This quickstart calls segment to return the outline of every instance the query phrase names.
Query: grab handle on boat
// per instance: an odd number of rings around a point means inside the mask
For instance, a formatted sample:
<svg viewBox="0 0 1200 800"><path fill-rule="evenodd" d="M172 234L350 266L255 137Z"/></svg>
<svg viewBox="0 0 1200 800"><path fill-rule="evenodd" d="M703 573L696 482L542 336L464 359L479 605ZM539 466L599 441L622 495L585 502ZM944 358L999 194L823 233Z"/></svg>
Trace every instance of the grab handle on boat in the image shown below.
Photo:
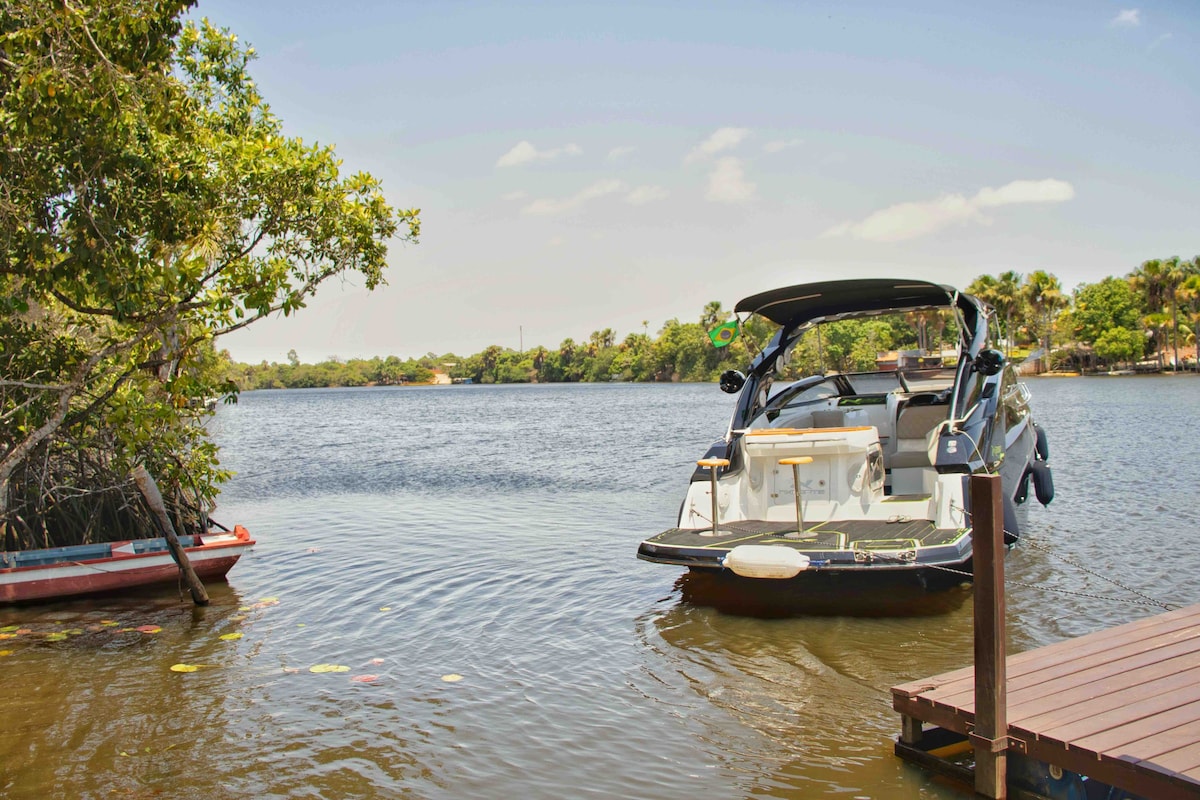
<svg viewBox="0 0 1200 800"><path fill-rule="evenodd" d="M795 534L786 534L786 538L800 538L804 536L802 495L799 477L799 469L800 465L812 463L813 459L811 456L800 456L780 459L779 464L793 467L794 491L796 508L797 530Z"/></svg>
<svg viewBox="0 0 1200 800"><path fill-rule="evenodd" d="M707 458L697 461L698 466L710 469L712 511L711 524L711 536L719 535L718 524L719 509L717 483L717 475L718 469L729 466L730 460L723 458Z"/></svg>

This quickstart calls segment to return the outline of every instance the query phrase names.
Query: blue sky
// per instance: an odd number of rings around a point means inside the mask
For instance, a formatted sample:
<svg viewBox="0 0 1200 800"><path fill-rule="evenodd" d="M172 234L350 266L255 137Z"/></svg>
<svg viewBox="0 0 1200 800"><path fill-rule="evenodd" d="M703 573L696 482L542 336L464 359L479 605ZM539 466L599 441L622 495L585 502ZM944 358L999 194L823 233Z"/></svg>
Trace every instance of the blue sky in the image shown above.
<svg viewBox="0 0 1200 800"><path fill-rule="evenodd" d="M296 318L264 321L223 341L238 361L283 361L291 348L305 361L375 355L472 354L486 347L554 346L610 326L619 335L658 329L671 318L694 322L709 300L731 308L740 297L783 285L843 277L919 277L962 286L983 272L1051 270L1066 288L1129 272L1147 258L1200 255L1200 5L1193 3L930 3L675 2L539 3L201 0L195 13L235 32L259 52L252 73L289 135L335 145L347 171L367 170L380 179L393 205L422 208L422 243L392 247L387 286L370 294L352 283L330 283Z"/></svg>

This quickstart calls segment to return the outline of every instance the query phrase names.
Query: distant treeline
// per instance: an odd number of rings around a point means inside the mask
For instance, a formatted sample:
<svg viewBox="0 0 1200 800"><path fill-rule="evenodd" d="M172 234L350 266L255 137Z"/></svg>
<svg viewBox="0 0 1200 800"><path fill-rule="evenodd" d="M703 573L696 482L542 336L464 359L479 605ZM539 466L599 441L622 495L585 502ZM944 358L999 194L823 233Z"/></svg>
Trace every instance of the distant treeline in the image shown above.
<svg viewBox="0 0 1200 800"><path fill-rule="evenodd" d="M743 368L776 331L772 324L755 316L743 324L741 335L726 347L715 348L707 333L732 317L714 300L693 323L671 318L651 338L647 321L641 333L632 333L619 340L611 328L595 331L583 342L567 338L555 350L540 346L521 352L493 345L474 355L433 354L402 360L395 356L345 360L333 358L314 365L300 363L292 351L288 363L230 364L230 377L242 390L431 383L439 372L455 382L490 383L635 381L640 382L713 381L724 369ZM1124 277L1111 277L1064 292L1057 277L1042 270L1023 276L1013 271L978 277L965 289L995 306L1000 335L1011 349L1044 349L1048 369L1110 369L1151 360L1160 368L1195 367L1195 332L1200 321L1200 259L1186 261L1175 258L1148 261ZM956 338L954 323L948 315L926 312L823 324L820 343L810 334L795 350L791 368L798 374L818 370L862 371L874 369L879 353L905 349L935 350Z"/></svg>

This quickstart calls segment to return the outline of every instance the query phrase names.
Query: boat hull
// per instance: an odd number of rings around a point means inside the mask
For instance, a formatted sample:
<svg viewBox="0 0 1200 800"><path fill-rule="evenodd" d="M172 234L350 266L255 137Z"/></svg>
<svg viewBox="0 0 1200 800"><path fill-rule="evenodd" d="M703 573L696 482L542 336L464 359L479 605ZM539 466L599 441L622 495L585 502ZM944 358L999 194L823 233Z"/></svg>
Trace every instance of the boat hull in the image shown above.
<svg viewBox="0 0 1200 800"><path fill-rule="evenodd" d="M0 554L0 603L9 604L42 601L120 591L178 581L180 571L163 539L148 539L13 553ZM203 582L223 579L245 551L256 544L244 527L237 526L232 533L210 534L200 537L179 537L193 569Z"/></svg>

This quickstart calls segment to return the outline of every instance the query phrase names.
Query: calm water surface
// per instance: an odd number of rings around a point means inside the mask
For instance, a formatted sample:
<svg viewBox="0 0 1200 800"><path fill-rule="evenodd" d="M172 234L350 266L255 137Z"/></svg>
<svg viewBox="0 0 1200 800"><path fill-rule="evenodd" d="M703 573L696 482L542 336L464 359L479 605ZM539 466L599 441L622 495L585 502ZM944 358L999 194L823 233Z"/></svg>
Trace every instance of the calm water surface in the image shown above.
<svg viewBox="0 0 1200 800"><path fill-rule="evenodd" d="M890 708L890 686L970 663L970 593L950 594L931 616L876 618L821 615L762 620L685 602L681 569L635 560L639 539L671 526L694 462L726 426L733 402L713 385L434 387L248 393L211 422L226 466L238 472L222 497L218 520L246 525L259 540L201 610L171 589L131 600L84 601L0 612L0 626L35 631L1 640L0 797L358 798L563 797L684 798L948 798L960 795L890 753L900 720ZM1022 650L1154 613L1104 575L1165 603L1200 603L1197 484L1200 473L1200 380L1184 377L1031 380L1036 415L1049 431L1058 500L1022 513L1026 542L1008 556L1011 648ZM196 673L171 672L177 662L202 666ZM338 665L346 671L313 673L316 665Z"/></svg>

